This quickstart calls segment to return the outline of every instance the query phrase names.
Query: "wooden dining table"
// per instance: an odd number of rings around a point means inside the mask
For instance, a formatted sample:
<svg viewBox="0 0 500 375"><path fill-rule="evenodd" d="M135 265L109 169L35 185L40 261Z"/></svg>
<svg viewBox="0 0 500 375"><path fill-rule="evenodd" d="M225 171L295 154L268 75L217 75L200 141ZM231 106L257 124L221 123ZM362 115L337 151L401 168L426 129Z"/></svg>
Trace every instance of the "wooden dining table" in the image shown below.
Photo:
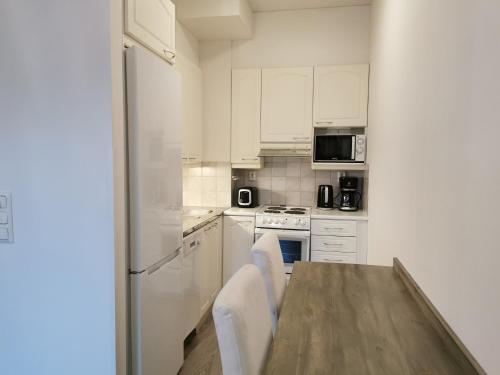
<svg viewBox="0 0 500 375"><path fill-rule="evenodd" d="M315 374L344 375L394 374L445 375L480 374L459 346L439 325L411 292L399 273L390 267L328 263L296 262L285 295L280 314L278 328L266 363L265 374L280 375L311 375Z"/></svg>

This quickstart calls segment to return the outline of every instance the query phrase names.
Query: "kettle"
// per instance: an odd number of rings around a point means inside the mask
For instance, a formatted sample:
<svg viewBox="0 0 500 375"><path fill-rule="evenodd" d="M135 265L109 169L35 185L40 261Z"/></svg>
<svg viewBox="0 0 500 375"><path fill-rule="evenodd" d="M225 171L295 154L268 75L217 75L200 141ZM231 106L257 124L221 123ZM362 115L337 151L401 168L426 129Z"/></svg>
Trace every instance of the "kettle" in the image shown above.
<svg viewBox="0 0 500 375"><path fill-rule="evenodd" d="M323 209L333 209L334 204L333 187L332 185L319 185L318 189L317 206L318 208Z"/></svg>

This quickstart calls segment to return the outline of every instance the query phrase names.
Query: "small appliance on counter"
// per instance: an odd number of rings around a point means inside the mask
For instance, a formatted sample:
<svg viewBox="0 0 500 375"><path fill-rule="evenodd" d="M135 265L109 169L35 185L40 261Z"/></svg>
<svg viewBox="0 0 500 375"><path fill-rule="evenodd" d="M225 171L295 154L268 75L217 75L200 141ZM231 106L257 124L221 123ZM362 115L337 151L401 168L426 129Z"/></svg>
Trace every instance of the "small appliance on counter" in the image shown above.
<svg viewBox="0 0 500 375"><path fill-rule="evenodd" d="M237 189L237 206L243 208L253 208L258 206L258 191L256 187L242 187Z"/></svg>
<svg viewBox="0 0 500 375"><path fill-rule="evenodd" d="M333 209L334 205L333 185L319 185L318 190L317 203L317 207L320 209L324 210L328 210Z"/></svg>
<svg viewBox="0 0 500 375"><path fill-rule="evenodd" d="M360 178L344 176L339 178L340 193L340 197L339 210L344 211L358 211L361 207L362 195L360 189Z"/></svg>

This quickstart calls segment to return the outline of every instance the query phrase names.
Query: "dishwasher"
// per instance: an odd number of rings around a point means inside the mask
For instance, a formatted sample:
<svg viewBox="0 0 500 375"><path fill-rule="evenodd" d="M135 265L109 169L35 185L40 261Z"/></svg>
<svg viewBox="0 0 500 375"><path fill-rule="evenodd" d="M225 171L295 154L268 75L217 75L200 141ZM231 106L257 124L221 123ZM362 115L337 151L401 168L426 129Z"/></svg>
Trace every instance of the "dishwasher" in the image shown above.
<svg viewBox="0 0 500 375"><path fill-rule="evenodd" d="M185 323L184 332L184 337L187 337L195 328L201 318L200 313L201 308L200 304L201 298L200 258L200 253L202 237L202 231L198 230L183 239L183 249L182 276L184 296L184 319Z"/></svg>

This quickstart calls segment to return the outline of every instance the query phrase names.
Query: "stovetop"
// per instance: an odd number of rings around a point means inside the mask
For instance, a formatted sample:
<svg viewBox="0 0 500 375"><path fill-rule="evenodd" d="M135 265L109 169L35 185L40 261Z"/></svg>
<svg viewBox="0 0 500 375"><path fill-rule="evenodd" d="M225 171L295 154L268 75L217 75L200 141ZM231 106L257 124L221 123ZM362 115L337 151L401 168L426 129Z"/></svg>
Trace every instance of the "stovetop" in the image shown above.
<svg viewBox="0 0 500 375"><path fill-rule="evenodd" d="M269 214L270 215L275 214L282 215L286 216L291 215L310 216L311 209L307 207L287 206L265 206L256 213L258 214L265 215Z"/></svg>
<svg viewBox="0 0 500 375"><path fill-rule="evenodd" d="M310 230L310 219L311 209L308 207L284 206L265 206L256 213L256 227L259 228L285 229L302 230Z"/></svg>

